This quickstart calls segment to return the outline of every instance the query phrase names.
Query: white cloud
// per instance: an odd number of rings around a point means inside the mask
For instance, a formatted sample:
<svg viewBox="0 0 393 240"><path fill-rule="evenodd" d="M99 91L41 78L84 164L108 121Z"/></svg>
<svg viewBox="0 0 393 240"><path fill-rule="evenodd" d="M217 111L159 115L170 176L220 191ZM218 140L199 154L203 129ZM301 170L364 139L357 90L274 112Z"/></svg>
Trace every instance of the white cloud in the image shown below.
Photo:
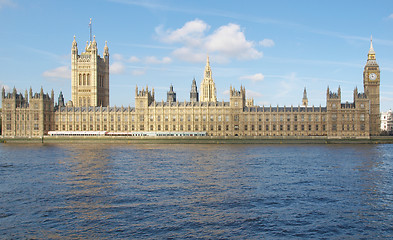
<svg viewBox="0 0 393 240"><path fill-rule="evenodd" d="M201 20L195 18L195 20L185 23L183 27L175 30L163 30L162 26L156 28L156 32L159 38L162 42L173 44L180 44L180 46L172 52L173 56L182 60L191 62L204 61L206 54L213 55L222 62L226 62L233 58L243 60L257 59L263 56L263 53L254 48L254 42L247 40L244 33L241 29L239 25L230 23L220 27L210 34L206 33L211 27Z"/></svg>
<svg viewBox="0 0 393 240"><path fill-rule="evenodd" d="M0 0L0 9L1 9L5 7L15 7L16 5L16 3L14 1L10 0Z"/></svg>
<svg viewBox="0 0 393 240"><path fill-rule="evenodd" d="M163 57L161 60L154 56L149 56L145 58L145 62L148 64L167 64L172 62L171 58L167 57Z"/></svg>
<svg viewBox="0 0 393 240"><path fill-rule="evenodd" d="M11 88L7 85L3 84L0 80L0 88L1 92L4 87L5 91L5 92L9 92Z"/></svg>
<svg viewBox="0 0 393 240"><path fill-rule="evenodd" d="M389 19L393 19L393 13L388 16Z"/></svg>
<svg viewBox="0 0 393 240"><path fill-rule="evenodd" d="M260 45L264 47L272 47L276 44L275 43L272 39L263 39L263 40L259 42L259 46Z"/></svg>
<svg viewBox="0 0 393 240"><path fill-rule="evenodd" d="M263 95L261 93L250 90L246 90L246 96L249 98L253 98L262 97Z"/></svg>
<svg viewBox="0 0 393 240"><path fill-rule="evenodd" d="M223 95L230 95L230 90L224 90L226 91L222 92Z"/></svg>
<svg viewBox="0 0 393 240"><path fill-rule="evenodd" d="M124 59L122 55L120 54L114 53L116 54L112 54L112 59L115 61L123 61Z"/></svg>
<svg viewBox="0 0 393 240"><path fill-rule="evenodd" d="M133 70L132 73L132 75L137 76L143 75L147 72L144 70Z"/></svg>
<svg viewBox="0 0 393 240"><path fill-rule="evenodd" d="M222 54L227 57L234 57L234 58L247 60L248 59L256 59L262 57L262 52L257 51L254 47L254 43L246 40L244 33L240 29L239 25L231 23L225 26L222 26L213 33L206 38L205 47L208 52L218 52Z"/></svg>
<svg viewBox="0 0 393 240"><path fill-rule="evenodd" d="M251 82L263 81L264 79L264 75L261 73L257 73L253 75L251 75L241 76L240 79L249 80L253 81Z"/></svg>
<svg viewBox="0 0 393 240"><path fill-rule="evenodd" d="M120 74L124 73L125 69L125 67L123 63L119 62L114 62L114 63L110 65L110 73L115 74Z"/></svg>
<svg viewBox="0 0 393 240"><path fill-rule="evenodd" d="M205 59L206 61L206 53L197 52L197 50L190 48L186 47L182 47L173 51L172 54L175 57L183 61L192 62L203 62Z"/></svg>
<svg viewBox="0 0 393 240"><path fill-rule="evenodd" d="M188 22L181 28L177 29L173 31L169 30L164 31L162 30L162 26L157 27L156 29L156 33L160 36L161 36L161 40L164 42L171 43L185 43L188 45L197 46L201 44L201 40L204 36L204 32L210 28L206 23L198 19L195 19L195 20Z"/></svg>
<svg viewBox="0 0 393 240"><path fill-rule="evenodd" d="M131 56L128 60L128 62L132 63L139 62L140 62L140 59L139 58L135 56Z"/></svg>
<svg viewBox="0 0 393 240"><path fill-rule="evenodd" d="M70 79L71 75L71 68L70 70L69 66L62 66L57 68L45 71L42 75L45 77L50 78L55 78Z"/></svg>

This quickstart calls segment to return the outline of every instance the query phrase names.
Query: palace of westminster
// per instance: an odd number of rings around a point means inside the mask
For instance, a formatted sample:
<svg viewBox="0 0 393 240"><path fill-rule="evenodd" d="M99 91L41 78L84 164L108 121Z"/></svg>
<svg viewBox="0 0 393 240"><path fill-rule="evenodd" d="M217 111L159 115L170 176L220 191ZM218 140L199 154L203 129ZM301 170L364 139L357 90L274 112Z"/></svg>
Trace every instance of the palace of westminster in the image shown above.
<svg viewBox="0 0 393 240"><path fill-rule="evenodd" d="M56 132L68 133L89 132L103 132L118 135L133 136L134 132L156 134L152 136L165 136L159 133L171 133L170 136L184 136L179 133L186 133L190 136L200 135L207 136L259 136L263 137L284 136L288 137L323 136L329 138L369 138L380 133L380 70L375 57L372 40L363 74L364 93L360 93L356 87L353 93L353 103L341 103L341 89L334 93L327 87L325 107L308 106L307 94L304 88L302 106L279 107L255 106L252 99L246 99L246 91L244 87L237 89L230 87L230 101L217 101L215 84L212 77L212 72L208 58L205 66L204 77L198 90L195 78L192 82L189 101L178 102L172 85L168 91L166 101L156 101L154 89L135 87L135 107L109 107L109 51L106 41L102 58L98 53L96 40L86 42L85 52L79 53L75 36L71 50L71 82L72 100L65 103L61 91L56 103L53 90L50 95L41 90L37 93L33 93L31 88L23 94L17 92L15 88L9 94L2 88L2 135L6 137L41 137Z"/></svg>

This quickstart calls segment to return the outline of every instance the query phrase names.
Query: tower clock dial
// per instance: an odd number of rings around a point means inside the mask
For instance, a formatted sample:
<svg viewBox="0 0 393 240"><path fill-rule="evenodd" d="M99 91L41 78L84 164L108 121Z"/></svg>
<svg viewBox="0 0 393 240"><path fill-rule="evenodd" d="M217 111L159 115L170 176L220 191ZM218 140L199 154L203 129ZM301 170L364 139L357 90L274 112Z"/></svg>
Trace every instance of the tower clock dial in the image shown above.
<svg viewBox="0 0 393 240"><path fill-rule="evenodd" d="M377 79L377 75L374 73L370 73L369 75L369 79L372 80L376 80Z"/></svg>

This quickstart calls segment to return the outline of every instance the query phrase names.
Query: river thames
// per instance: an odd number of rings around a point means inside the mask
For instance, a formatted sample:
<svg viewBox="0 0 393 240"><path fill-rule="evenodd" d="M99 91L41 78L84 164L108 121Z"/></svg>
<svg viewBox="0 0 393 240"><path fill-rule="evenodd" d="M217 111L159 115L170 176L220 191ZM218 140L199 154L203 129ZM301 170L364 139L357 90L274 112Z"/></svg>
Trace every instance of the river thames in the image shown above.
<svg viewBox="0 0 393 240"><path fill-rule="evenodd" d="M18 145L0 144L0 238L9 239L297 239L393 239L393 145L108 145L102 144L76 145L70 144Z"/></svg>

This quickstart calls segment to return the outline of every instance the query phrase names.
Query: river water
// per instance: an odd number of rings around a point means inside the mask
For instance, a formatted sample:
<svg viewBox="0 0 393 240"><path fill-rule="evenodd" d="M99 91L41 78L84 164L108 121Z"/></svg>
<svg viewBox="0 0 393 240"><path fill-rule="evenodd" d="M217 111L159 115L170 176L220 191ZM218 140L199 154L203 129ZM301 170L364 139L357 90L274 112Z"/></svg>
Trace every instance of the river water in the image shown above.
<svg viewBox="0 0 393 240"><path fill-rule="evenodd" d="M393 239L393 145L107 145L103 144L75 145L18 145L0 144L0 238L9 239L297 239Z"/></svg>

